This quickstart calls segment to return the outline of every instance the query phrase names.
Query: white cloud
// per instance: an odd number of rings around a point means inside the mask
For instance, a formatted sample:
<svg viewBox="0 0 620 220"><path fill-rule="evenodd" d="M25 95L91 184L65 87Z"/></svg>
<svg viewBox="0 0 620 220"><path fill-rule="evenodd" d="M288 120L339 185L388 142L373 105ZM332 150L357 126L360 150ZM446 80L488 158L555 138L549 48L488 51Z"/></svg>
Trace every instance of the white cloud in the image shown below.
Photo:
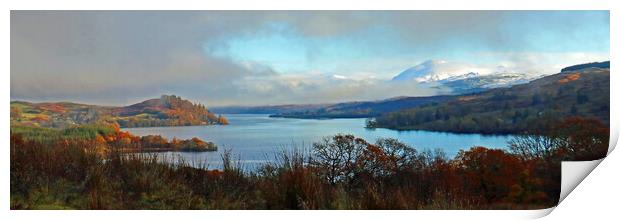
<svg viewBox="0 0 620 220"><path fill-rule="evenodd" d="M609 60L609 53L591 52L489 52L476 54L480 59L491 58L500 60L495 68L500 71L523 73L535 76L538 75L548 75L558 73L562 68L573 65L585 63L605 61Z"/></svg>
<svg viewBox="0 0 620 220"><path fill-rule="evenodd" d="M338 79L347 79L348 77L341 75L335 74L334 73L333 78Z"/></svg>
<svg viewBox="0 0 620 220"><path fill-rule="evenodd" d="M456 36L460 39L495 42L490 46L516 45L523 40L506 42L494 35L499 21L488 18L500 18L499 12L325 12L213 12L151 12L117 11L90 12L80 11L47 11L43 12L13 11L11 17L11 99L24 99L32 101L74 101L101 104L129 104L145 98L158 97L161 93L175 94L211 105L334 102L356 100L380 99L403 95L431 95L444 92L416 84L386 82L401 71L429 58L451 59L454 57L437 57L463 45L445 44ZM266 23L284 22L306 38L325 39L344 36L353 42L351 49L368 49L365 56L339 59L340 49L334 52L334 56L321 59L317 65L296 73L278 72L273 67L251 61L239 62L226 57L209 54L209 46L227 47L225 40L241 35L245 36L260 32ZM510 53L489 52L467 56L469 60L452 62L487 60L481 64L468 64L470 69L479 67L479 72L492 72L497 69L538 74L554 73L564 66L593 61L608 60L608 54L592 53ZM394 34L403 41L388 41L382 32L374 36L359 34L360 30L387 24L386 28L401 31ZM318 53L311 56L322 57L325 53Z"/></svg>

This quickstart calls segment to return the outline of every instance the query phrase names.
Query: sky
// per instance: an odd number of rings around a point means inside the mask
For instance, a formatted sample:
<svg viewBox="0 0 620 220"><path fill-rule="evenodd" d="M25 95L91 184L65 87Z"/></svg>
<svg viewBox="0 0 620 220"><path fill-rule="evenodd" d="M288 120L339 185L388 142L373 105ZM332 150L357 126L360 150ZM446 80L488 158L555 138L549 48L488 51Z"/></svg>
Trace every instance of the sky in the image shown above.
<svg viewBox="0 0 620 220"><path fill-rule="evenodd" d="M11 100L41 101L67 101L107 105L125 105L166 94L174 94L210 106L321 103L381 99L399 96L424 96L447 93L430 85L411 82L394 82L390 80L404 70L429 60L439 60L464 64L476 69L495 70L540 75L557 73L562 67L581 63L609 60L609 11L11 11Z"/></svg>

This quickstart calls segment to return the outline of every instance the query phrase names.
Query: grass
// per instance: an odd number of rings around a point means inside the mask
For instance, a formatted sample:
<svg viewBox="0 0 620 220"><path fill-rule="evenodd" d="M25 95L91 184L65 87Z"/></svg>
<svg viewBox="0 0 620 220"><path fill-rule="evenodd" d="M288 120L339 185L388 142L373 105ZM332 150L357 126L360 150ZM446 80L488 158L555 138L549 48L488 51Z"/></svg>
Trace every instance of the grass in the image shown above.
<svg viewBox="0 0 620 220"><path fill-rule="evenodd" d="M15 134L20 135L28 140L45 143L49 143L64 140L94 140L97 135L107 136L117 132L114 128L108 125L98 124L93 124L89 125L77 126L65 129L59 129L42 127L19 125L11 125L11 134Z"/></svg>

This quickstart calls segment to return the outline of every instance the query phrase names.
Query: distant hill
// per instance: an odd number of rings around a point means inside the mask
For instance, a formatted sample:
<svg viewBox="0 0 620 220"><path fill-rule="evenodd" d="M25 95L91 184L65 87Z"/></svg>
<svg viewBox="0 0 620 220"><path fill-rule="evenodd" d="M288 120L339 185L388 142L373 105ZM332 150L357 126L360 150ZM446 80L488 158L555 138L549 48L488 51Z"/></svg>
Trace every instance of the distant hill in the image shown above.
<svg viewBox="0 0 620 220"><path fill-rule="evenodd" d="M234 106L214 107L210 108L212 112L220 114L278 114L294 112L313 111L330 105L328 104L290 104L286 105L277 105L255 106Z"/></svg>
<svg viewBox="0 0 620 220"><path fill-rule="evenodd" d="M498 88L474 94L458 96L451 100L438 104L417 107L384 114L369 123L373 127L380 127L396 129L432 130L436 131L495 134L529 132L536 130L544 129L548 122L572 116L594 117L609 125L610 82L609 68L587 67L593 63L565 68L564 72L544 77L525 84L516 85L509 88ZM598 63L593 65L599 67Z"/></svg>
<svg viewBox="0 0 620 220"><path fill-rule="evenodd" d="M609 69L610 67L610 61L606 61L604 62L597 62L582 64L575 65L567 67L562 69L561 72L573 71L582 69L594 67L599 68L605 68Z"/></svg>
<svg viewBox="0 0 620 220"><path fill-rule="evenodd" d="M302 118L361 118L374 117L384 113L390 112L402 109L410 108L418 106L441 102L452 99L454 96L432 96L428 97L398 97L384 100L374 101L348 102L328 105L320 108L303 111L286 112L274 114L270 117Z"/></svg>
<svg viewBox="0 0 620 220"><path fill-rule="evenodd" d="M73 125L89 124L100 122L116 122L122 127L178 126L222 124L228 124L226 118L218 116L208 110L204 105L190 102L174 95L164 95L159 98L147 100L133 105L121 107L100 106L66 102L48 103L33 103L18 101L11 102L11 124L31 125L43 127L69 127Z"/></svg>

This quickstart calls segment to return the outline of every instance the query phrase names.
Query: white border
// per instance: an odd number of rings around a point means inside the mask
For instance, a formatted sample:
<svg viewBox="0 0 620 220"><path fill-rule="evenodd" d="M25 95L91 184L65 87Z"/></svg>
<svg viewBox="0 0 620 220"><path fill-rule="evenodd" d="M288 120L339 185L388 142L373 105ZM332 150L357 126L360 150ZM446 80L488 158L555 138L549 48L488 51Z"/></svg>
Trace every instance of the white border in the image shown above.
<svg viewBox="0 0 620 220"><path fill-rule="evenodd" d="M192 218L230 219L253 219L258 218L281 219L300 219L343 218L347 219L356 218L368 219L391 218L398 219L416 217L424 219L509 219L536 218L547 214L552 210L522 211L9 211L9 179L10 175L9 152L9 137L10 63L10 14L9 10L43 9L48 10L112 10L116 9L151 10L247 10L251 9L262 10L272 9L283 10L437 10L516 10L540 9L555 10L611 10L611 39L619 39L617 16L618 4L610 0L600 0L580 1L572 0L556 1L516 0L508 2L504 1L488 1L474 0L462 1L432 0L417 1L395 0L372 1L354 0L329 0L307 1L302 4L296 1L286 0L264 0L260 1L244 0L209 1L205 0L175 1L153 0L125 1L119 0L97 1L65 0L48 1L40 0L3 2L4 13L0 24L4 33L2 37L4 41L2 63L5 70L1 80L3 91L0 111L3 117L1 117L4 152L0 154L2 163L2 183L2 199L0 203L4 210L2 219L37 219L42 217L57 219L94 219L129 218L169 219ZM617 156L614 163L603 161L594 174L600 173L606 176L594 176L586 179L573 195L569 195L564 203L581 205L569 210L563 209L561 204L556 212L565 211L549 217L570 217L577 213L590 213L584 216L604 216L606 211L611 215L615 210L600 210L594 204L612 204L617 202L604 196L594 197L603 201L582 201L578 195L580 189L595 189L595 193L606 193L607 189L599 188L600 184L609 183L617 183ZM618 100L611 99L612 140L618 140L618 119L613 115L618 115ZM619 85L618 77L611 73L612 95L619 91L612 85ZM611 41L610 57L613 63L619 63L614 52L615 41ZM607 187L618 187L610 184L606 184ZM578 207L590 207L585 210ZM585 197L594 195L588 193ZM589 181L590 178L597 181Z"/></svg>
<svg viewBox="0 0 620 220"><path fill-rule="evenodd" d="M10 10L609 10L613 4L613 0L570 0L556 1L550 0L546 1L532 0L506 1L472 0L467 1L449 0L419 0L415 1L399 0L384 0L380 2L368 0L319 0L302 2L286 0L265 0L257 1L235 0L218 1L214 0L179 0L172 2L164 0L144 0L124 1L120 0L100 1L58 0L53 2L41 0L23 0L19 1L12 1L8 4Z"/></svg>

